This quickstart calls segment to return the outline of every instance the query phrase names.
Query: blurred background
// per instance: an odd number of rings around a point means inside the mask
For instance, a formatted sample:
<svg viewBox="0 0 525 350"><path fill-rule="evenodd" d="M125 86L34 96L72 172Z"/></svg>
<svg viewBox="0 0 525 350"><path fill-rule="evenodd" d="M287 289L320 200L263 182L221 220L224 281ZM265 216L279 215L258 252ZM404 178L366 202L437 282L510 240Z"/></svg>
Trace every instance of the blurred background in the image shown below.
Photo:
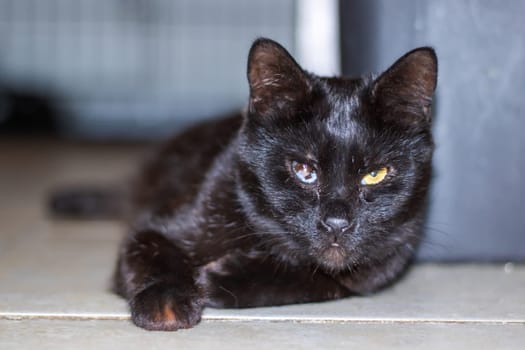
<svg viewBox="0 0 525 350"><path fill-rule="evenodd" d="M398 57L417 46L433 45L439 57L439 80L435 106L435 178L432 191L426 237L420 253L422 260L457 261L490 261L525 260L525 189L521 175L525 173L525 142L520 131L525 129L525 39L525 1L455 0L390 0L261 0L0 0L0 139L18 139L36 146L41 139L78 140L96 145L107 141L125 143L157 141L199 120L216 117L242 108L247 98L246 58L251 42L261 35L283 43L305 68L322 75L342 74L352 76L384 70Z"/></svg>

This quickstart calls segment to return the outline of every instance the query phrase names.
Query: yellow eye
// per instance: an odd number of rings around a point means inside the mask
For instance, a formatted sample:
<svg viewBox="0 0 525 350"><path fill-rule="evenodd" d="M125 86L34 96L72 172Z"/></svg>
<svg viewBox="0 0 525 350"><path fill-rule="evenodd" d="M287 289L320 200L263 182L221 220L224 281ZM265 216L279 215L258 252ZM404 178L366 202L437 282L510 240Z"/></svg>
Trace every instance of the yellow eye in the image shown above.
<svg viewBox="0 0 525 350"><path fill-rule="evenodd" d="M367 174L362 178L361 183L363 185L375 185L383 181L386 177L388 173L388 168L384 167L377 170L371 172Z"/></svg>

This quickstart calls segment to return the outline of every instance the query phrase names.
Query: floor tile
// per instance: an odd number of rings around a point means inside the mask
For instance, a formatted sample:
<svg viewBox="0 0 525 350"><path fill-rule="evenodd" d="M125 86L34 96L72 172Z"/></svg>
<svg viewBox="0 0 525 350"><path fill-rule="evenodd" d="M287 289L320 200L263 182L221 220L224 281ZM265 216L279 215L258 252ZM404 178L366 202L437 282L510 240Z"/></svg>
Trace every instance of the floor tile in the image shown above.
<svg viewBox="0 0 525 350"><path fill-rule="evenodd" d="M431 324L327 324L268 322L221 322L205 321L193 329L174 332L148 332L132 326L123 321L88 321L40 320L0 321L0 348L5 349L142 349L226 349L230 350L241 349L365 349L369 350L380 349L474 349L478 350L491 349L522 349L525 342L525 326L476 325L466 324L439 325Z"/></svg>

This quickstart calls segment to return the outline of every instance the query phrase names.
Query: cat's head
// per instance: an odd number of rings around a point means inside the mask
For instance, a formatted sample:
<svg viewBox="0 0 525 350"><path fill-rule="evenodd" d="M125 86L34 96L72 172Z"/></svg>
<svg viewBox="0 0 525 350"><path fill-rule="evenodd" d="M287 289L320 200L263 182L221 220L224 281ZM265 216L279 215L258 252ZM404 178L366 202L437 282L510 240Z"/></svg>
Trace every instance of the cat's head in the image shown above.
<svg viewBox="0 0 525 350"><path fill-rule="evenodd" d="M431 104L437 77L437 61L434 51L429 48L416 49L403 56L380 76L356 79L319 77L304 71L281 45L267 39L259 39L253 45L249 54L248 71L250 98L244 124L240 134L240 197L252 224L262 233L275 254L290 261L306 262L332 273L350 270L370 271L397 264L400 268L411 258L420 238L420 228L431 170L433 144L431 132Z"/></svg>

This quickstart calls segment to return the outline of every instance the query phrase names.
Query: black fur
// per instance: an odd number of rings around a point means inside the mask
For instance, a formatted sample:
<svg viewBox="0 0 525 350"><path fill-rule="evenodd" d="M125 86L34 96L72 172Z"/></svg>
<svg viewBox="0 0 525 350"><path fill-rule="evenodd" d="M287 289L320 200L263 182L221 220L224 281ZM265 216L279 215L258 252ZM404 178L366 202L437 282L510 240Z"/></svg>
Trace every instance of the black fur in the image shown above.
<svg viewBox="0 0 525 350"><path fill-rule="evenodd" d="M372 292L393 282L407 267L419 242L428 185L430 180L433 145L431 130L430 104L436 83L437 61L433 49L420 48L405 55L382 75L357 79L323 78L303 71L283 47L269 39L259 39L252 46L248 62L250 100L246 114L202 124L173 139L147 167L135 188L136 220L121 247L115 279L115 290L129 301L133 320L139 326L153 330L172 330L191 327L199 321L203 307L248 307L319 301ZM294 161L315 166L318 181L312 185L301 182L293 172ZM389 168L387 176L380 184L369 186L360 184L364 175L383 167ZM344 228L336 229L327 224L328 217L344 223Z"/></svg>

